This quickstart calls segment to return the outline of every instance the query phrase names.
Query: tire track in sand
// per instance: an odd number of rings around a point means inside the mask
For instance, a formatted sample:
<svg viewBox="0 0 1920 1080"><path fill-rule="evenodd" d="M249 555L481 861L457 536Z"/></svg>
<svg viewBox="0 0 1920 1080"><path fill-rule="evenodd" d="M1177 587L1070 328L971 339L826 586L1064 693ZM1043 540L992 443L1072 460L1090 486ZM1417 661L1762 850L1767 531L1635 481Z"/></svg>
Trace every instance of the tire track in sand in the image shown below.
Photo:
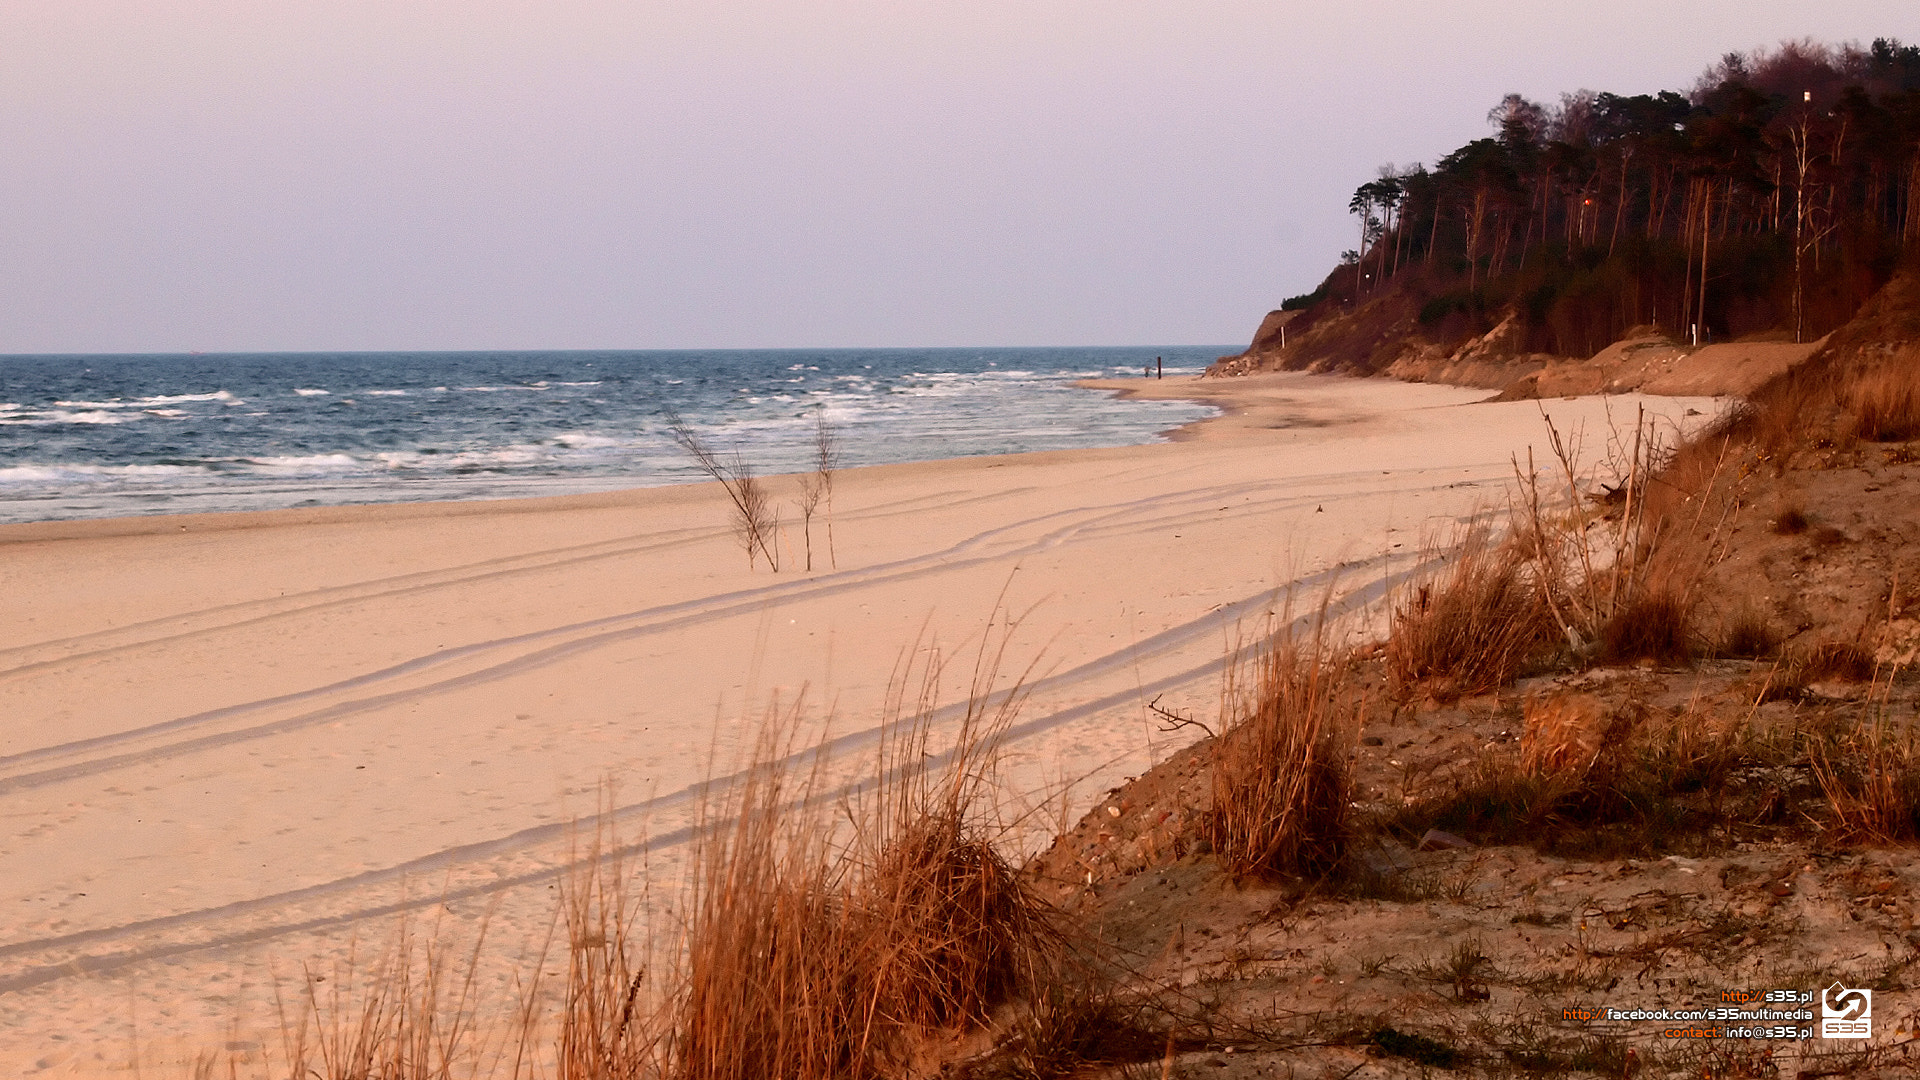
<svg viewBox="0 0 1920 1080"><path fill-rule="evenodd" d="M754 611L768 603L822 597L1033 554L1065 543L1081 532L1102 528L1133 513L1181 503L1208 503L1260 485L1224 485L1207 489L1151 496L1126 502L1061 510L986 530L939 551L864 568L693 599L442 650L329 684L178 717L131 729L0 756L0 770L20 770L0 775L0 796L125 767L289 732L411 700L495 681L615 643L682 629ZM362 690L457 664L558 639L557 643L440 680L340 702L274 721L53 765L48 763L180 734L265 711ZM1079 516L1075 520L1008 549L976 554L1000 537L1058 519Z"/></svg>
<svg viewBox="0 0 1920 1080"><path fill-rule="evenodd" d="M221 932L217 924L382 885L460 864L561 842L574 832L574 821L536 826L493 839L445 848L392 866L273 895L116 926L0 945L0 960L26 959L30 965L0 978L0 993L17 992L71 977L100 975L145 962L252 944L551 881L581 864L579 860L419 898L368 904L346 911ZM1368 570L1378 576L1328 601L1325 615L1334 618L1356 612L1387 597L1396 586L1435 567L1437 560L1391 569L1392 564L1410 562L1412 557L1385 555L1333 568L1245 598L1062 673L1036 680L1025 689L1031 693L1055 691L1135 664L1140 658L1167 653L1246 617L1265 611L1282 594L1309 593L1332 586L1343 575ZM1012 725L1004 740L1010 745L1074 721L1221 673L1231 658L1222 656L1168 676ZM630 820L679 806L739 781L746 774L739 772L608 810L610 820ZM148 936L174 934L202 927L217 928L201 940L161 942L85 953L52 962L31 963L31 954L92 947ZM695 834L690 825L620 848L621 855L669 849L684 844ZM833 738L823 745L831 756L857 751L878 742L882 728L873 727ZM815 801L836 801L855 793L865 779L816 795ZM1299 616L1273 635L1307 632L1320 614ZM953 722L968 706L963 702L935 711L934 724ZM813 747L786 757L785 764L800 764L817 752Z"/></svg>

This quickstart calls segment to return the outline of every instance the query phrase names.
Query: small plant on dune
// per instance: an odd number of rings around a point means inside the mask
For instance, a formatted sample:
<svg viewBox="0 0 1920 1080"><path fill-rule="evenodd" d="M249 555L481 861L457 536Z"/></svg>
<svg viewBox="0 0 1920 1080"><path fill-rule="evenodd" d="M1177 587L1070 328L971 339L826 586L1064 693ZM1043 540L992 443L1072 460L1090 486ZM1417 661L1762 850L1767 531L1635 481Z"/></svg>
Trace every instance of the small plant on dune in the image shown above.
<svg viewBox="0 0 1920 1080"><path fill-rule="evenodd" d="M772 571L778 572L780 562L777 550L778 519L765 487L737 452L726 462L697 434L677 412L669 410L666 417L671 436L705 474L722 485L729 498L734 515L734 532L749 556L750 570L757 557L764 557Z"/></svg>
<svg viewBox="0 0 1920 1080"><path fill-rule="evenodd" d="M1297 642L1289 631L1277 637L1255 658L1253 686L1237 686L1238 665L1231 667L1224 698L1229 716L1213 750L1212 806L1207 819L1208 840L1230 873L1239 878L1270 878L1287 874L1321 875L1341 863L1350 837L1350 743L1355 736L1363 703L1345 660L1328 655L1322 614L1309 641Z"/></svg>
<svg viewBox="0 0 1920 1080"><path fill-rule="evenodd" d="M1008 1046L1012 1076L1018 1080L1043 1080L1080 1074L1091 1066L1125 1065L1156 1060L1179 1044L1178 1038L1160 1030L1145 1016L1146 1010L1102 988L1055 984L1042 989L1028 1008L1013 1024L1013 1037ZM1150 1075L1160 1076L1157 1068Z"/></svg>
<svg viewBox="0 0 1920 1080"><path fill-rule="evenodd" d="M1484 527L1470 530L1456 547L1448 567L1434 580L1421 584L1411 598L1395 612L1384 654L1394 681L1404 690L1418 685L1441 702L1488 691L1511 682L1536 653L1552 640L1552 621L1526 555L1517 545L1495 545Z"/></svg>
<svg viewBox="0 0 1920 1080"><path fill-rule="evenodd" d="M1646 854L1675 848L1696 849L1732 825L1742 807L1729 805L1728 792L1738 769L1759 765L1740 731L1715 722L1712 710L1691 706L1670 712L1632 703L1611 707L1591 695L1564 692L1534 697L1527 702L1519 755L1489 751L1448 777L1446 789L1411 802L1390 826L1411 838L1436 827L1487 843L1529 843L1543 850L1596 855Z"/></svg>
<svg viewBox="0 0 1920 1080"><path fill-rule="evenodd" d="M1792 680L1802 684L1821 681L1866 682L1874 678L1875 666L1873 654L1856 641L1830 640L1817 643L1792 657L1789 667Z"/></svg>

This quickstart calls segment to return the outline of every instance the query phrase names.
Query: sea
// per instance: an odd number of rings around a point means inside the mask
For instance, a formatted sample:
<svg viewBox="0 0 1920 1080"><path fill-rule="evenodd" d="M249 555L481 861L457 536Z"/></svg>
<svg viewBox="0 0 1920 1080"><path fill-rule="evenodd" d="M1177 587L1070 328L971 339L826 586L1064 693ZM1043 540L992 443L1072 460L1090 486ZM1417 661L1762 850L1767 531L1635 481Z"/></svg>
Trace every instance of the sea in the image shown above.
<svg viewBox="0 0 1920 1080"><path fill-rule="evenodd" d="M1138 377L1157 360L1168 375L1195 373L1230 347L1161 347L268 353L56 355L0 355L0 522L570 494L695 481L707 478L670 435L675 415L725 462L763 475L811 470L823 418L847 467L968 456L1148 443L1216 410L1197 403L1134 401L1072 385L1083 377Z"/></svg>

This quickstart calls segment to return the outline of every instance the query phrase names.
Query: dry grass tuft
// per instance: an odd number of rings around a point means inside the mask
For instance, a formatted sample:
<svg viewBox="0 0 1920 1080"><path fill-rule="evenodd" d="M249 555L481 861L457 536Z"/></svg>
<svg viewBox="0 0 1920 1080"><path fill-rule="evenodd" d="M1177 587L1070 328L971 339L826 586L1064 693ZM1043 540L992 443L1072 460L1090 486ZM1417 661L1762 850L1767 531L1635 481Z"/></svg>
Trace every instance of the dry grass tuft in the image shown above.
<svg viewBox="0 0 1920 1080"><path fill-rule="evenodd" d="M1728 434L1753 446L1764 457L1783 459L1802 449L1847 449L1854 441L1897 442L1920 438L1920 378L1911 349L1902 355L1858 354L1848 359L1821 356L1776 378L1752 394L1749 402L1727 426Z"/></svg>
<svg viewBox="0 0 1920 1080"><path fill-rule="evenodd" d="M1763 611L1749 603L1737 607L1723 625L1716 651L1721 657L1760 658L1772 655L1779 645L1779 637Z"/></svg>
<svg viewBox="0 0 1920 1080"><path fill-rule="evenodd" d="M1457 547L1450 565L1436 580L1420 584L1411 600L1395 612L1384 653L1393 679L1403 691L1418 686L1440 702L1486 692L1510 683L1552 639L1554 625L1541 591L1534 584L1529 555L1519 544L1495 545L1485 529L1473 529Z"/></svg>
<svg viewBox="0 0 1920 1080"><path fill-rule="evenodd" d="M1619 662L1643 659L1685 661L1694 654L1691 603L1681 590L1642 584L1625 601L1614 606L1599 629L1598 642L1602 659Z"/></svg>
<svg viewBox="0 0 1920 1080"><path fill-rule="evenodd" d="M367 1080L379 1077L449 1077L476 1073L489 1047L476 1033L476 1017L480 1011L475 974L486 927L480 927L463 971L436 924L425 936L417 935L410 919L397 922L391 938L372 963L361 968L357 948L350 950L348 959L325 973L303 968L303 984L291 1004L274 988L280 1016L283 1063L276 1071L305 1080ZM198 1067L213 1075L216 1059L203 1057ZM237 1062L229 1058L227 1072L237 1074Z"/></svg>
<svg viewBox="0 0 1920 1080"><path fill-rule="evenodd" d="M1608 748L1615 724L1606 707L1596 698L1588 694L1563 693L1531 698L1524 705L1524 725L1521 740L1521 766L1524 771L1534 776L1585 778Z"/></svg>
<svg viewBox="0 0 1920 1080"><path fill-rule="evenodd" d="M1858 439L1880 442L1906 441L1920 436L1920 378L1909 364L1897 364L1889 362L1851 373L1844 383L1843 398L1853 415L1853 433Z"/></svg>
<svg viewBox="0 0 1920 1080"><path fill-rule="evenodd" d="M1787 374L1754 395L1756 409L1754 427L1755 441L1762 452L1771 456L1782 456L1802 447L1828 448L1840 446L1851 433L1846 425L1835 423L1836 414L1845 414L1842 381L1830 366L1806 365Z"/></svg>
<svg viewBox="0 0 1920 1080"><path fill-rule="evenodd" d="M662 1030L644 966L636 961L646 953L644 936L636 931L637 906L612 827L604 815L599 818L584 856L572 860L573 870L560 881L560 907L568 944L567 976L560 1007L556 1065L559 1077L600 1080L639 1080L657 1075ZM534 1028L534 994L528 994L523 1005L521 1031L529 1034Z"/></svg>
<svg viewBox="0 0 1920 1080"><path fill-rule="evenodd" d="M1055 914L994 844L1001 831L991 818L999 746L1023 699L1024 676L1003 687L998 672L1010 623L995 654L982 646L969 700L957 723L935 730L940 667L936 650L921 673L919 697L905 695L909 672L897 672L871 780L829 796L825 755L796 753L802 710L770 713L744 772L700 810L676 935L659 936L641 925L644 878L630 874L605 816L558 886L567 953L566 980L556 995L540 989L545 949L523 971L520 1004L479 1024L475 977L484 925L463 973L436 932L417 942L406 922L375 965L316 974L281 1009L283 1075L308 1080L459 1080L487 1076L553 1076L558 1080L860 1080L906 1075L944 1036L986 1024L997 1009L1060 985L1076 966ZM204 1056L195 1068L210 1076L224 1063Z"/></svg>
<svg viewBox="0 0 1920 1080"><path fill-rule="evenodd" d="M990 829L976 815L992 794L991 768L1000 734L1013 717L1011 699L996 718L978 711L983 698L976 695L950 760L938 775L930 772L926 724L912 723L894 740L892 781L881 784L877 828L867 846L863 869L850 895L859 914L855 926L868 968L863 974L876 1016L895 1027L944 1027L985 1023L992 1007L1029 993L1057 963L1061 944L1050 908L1033 893L1028 882L993 846Z"/></svg>
<svg viewBox="0 0 1920 1080"><path fill-rule="evenodd" d="M1804 511L1795 505L1781 509L1771 522L1772 531L1779 535L1797 535L1805 532L1812 526L1812 521Z"/></svg>
<svg viewBox="0 0 1920 1080"><path fill-rule="evenodd" d="M1438 791L1409 802L1388 824L1410 839L1436 827L1488 844L1525 843L1546 852L1602 857L1709 848L1748 818L1774 820L1783 809L1771 802L1773 788L1764 796L1740 787L1736 779L1741 769L1761 768L1775 753L1742 725L1725 723L1708 708L1689 707L1672 711L1653 709L1631 701L1612 708L1583 693L1565 692L1533 698L1526 705L1520 753L1490 751L1456 770Z"/></svg>
<svg viewBox="0 0 1920 1080"><path fill-rule="evenodd" d="M665 1075L675 1080L738 1080L774 1076L799 1080L893 1076L912 1055L919 1031L982 1024L994 1007L1031 992L1060 961L1063 950L1051 911L993 845L993 832L983 818L1000 738L1019 703L1018 687L992 696L977 686L953 745L943 751L931 744L936 663L928 673L917 713L890 726L870 791L843 806L853 836L837 843L827 820L806 808L818 801L813 779L798 785L779 762L790 759L777 739L765 742L722 826L709 830L698 854L682 984L671 997Z"/></svg>
<svg viewBox="0 0 1920 1080"><path fill-rule="evenodd" d="M859 1010L852 920L844 902L844 867L830 857L825 829L788 805L792 782L772 741L763 740L758 758L726 808L732 819L708 827L696 851L684 957L663 1025L667 1037L662 1074L677 1080L739 1080L768 1076L816 1077L876 1075L860 1051L871 1022Z"/></svg>
<svg viewBox="0 0 1920 1080"><path fill-rule="evenodd" d="M1791 664L1791 677L1801 684L1820 681L1865 682L1873 679L1876 667L1872 652L1857 642L1847 641L1826 641L1817 644L1794 658Z"/></svg>
<svg viewBox="0 0 1920 1080"><path fill-rule="evenodd" d="M1207 820L1208 838L1227 871L1238 878L1271 878L1286 874L1320 875L1337 867L1345 853L1350 833L1350 745L1364 704L1350 679L1346 661L1328 656L1322 627L1318 625L1312 639L1304 644L1283 633L1258 656L1251 693L1243 693L1231 676L1224 697L1234 714L1213 749L1212 806Z"/></svg>
<svg viewBox="0 0 1920 1080"><path fill-rule="evenodd" d="M1876 719L1843 739L1838 754L1822 752L1813 761L1814 772L1826 797L1839 832L1856 838L1885 843L1906 843L1920 840L1920 740L1910 725L1899 728Z"/></svg>

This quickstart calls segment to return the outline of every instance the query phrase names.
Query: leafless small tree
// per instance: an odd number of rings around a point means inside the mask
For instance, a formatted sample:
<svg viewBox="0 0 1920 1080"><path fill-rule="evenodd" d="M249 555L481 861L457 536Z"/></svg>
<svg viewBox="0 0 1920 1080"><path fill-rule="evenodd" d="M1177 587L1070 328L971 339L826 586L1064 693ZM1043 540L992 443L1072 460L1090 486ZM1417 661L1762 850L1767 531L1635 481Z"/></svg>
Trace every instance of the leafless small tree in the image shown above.
<svg viewBox="0 0 1920 1080"><path fill-rule="evenodd" d="M754 564L757 552L764 557L774 572L779 571L779 558L771 539L776 535L777 525L766 490L737 452L725 462L699 437L676 411L668 410L667 421L673 440L692 458L702 471L721 484L731 500L734 511L734 531L748 554L750 569Z"/></svg>
<svg viewBox="0 0 1920 1080"><path fill-rule="evenodd" d="M810 572L813 570L813 556L811 542L811 523L823 500L825 492L819 472L805 474L800 480L801 494L798 506L802 520L805 556L805 569Z"/></svg>
<svg viewBox="0 0 1920 1080"><path fill-rule="evenodd" d="M835 475L838 470L840 456L838 436L821 409L816 415L814 471L801 479L802 496L800 504L806 547L807 569L812 570L812 556L810 526L813 517L823 504L827 511L826 525L829 556L832 565L837 569L832 537L832 494Z"/></svg>

